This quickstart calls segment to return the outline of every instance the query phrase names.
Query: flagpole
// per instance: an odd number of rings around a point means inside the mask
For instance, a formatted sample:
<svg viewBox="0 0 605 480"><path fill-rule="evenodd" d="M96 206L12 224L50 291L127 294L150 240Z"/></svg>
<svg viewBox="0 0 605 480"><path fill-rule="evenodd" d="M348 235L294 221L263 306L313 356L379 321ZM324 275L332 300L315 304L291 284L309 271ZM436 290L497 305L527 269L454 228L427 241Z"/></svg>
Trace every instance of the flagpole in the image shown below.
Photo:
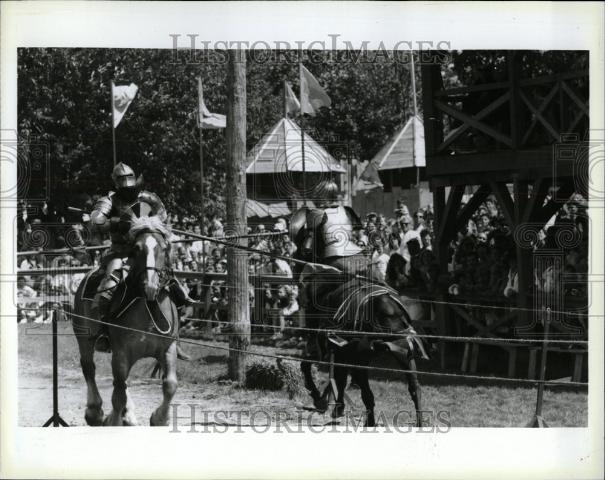
<svg viewBox="0 0 605 480"><path fill-rule="evenodd" d="M112 138L113 160L113 164L115 168L116 162L116 144L115 131L114 108L114 84L113 79L110 84L111 90L111 118Z"/></svg>
<svg viewBox="0 0 605 480"><path fill-rule="evenodd" d="M284 80L283 83L283 114L284 118L288 118L287 98L287 87L286 80Z"/></svg>
<svg viewBox="0 0 605 480"><path fill-rule="evenodd" d="M415 73L414 58L413 51L410 51L410 69L412 89L413 93L413 97L414 117L418 116L417 115L417 98L415 78ZM416 167L416 187L419 188L419 168L416 164L415 139L416 134L415 130L414 123L412 124L413 144L413 160Z"/></svg>
<svg viewBox="0 0 605 480"><path fill-rule="evenodd" d="M300 91L301 119L300 117L301 141L302 165L302 173L303 205L307 207L306 184L306 168L305 155L304 132L304 118L303 105L302 90L303 80L302 61L303 60L299 61Z"/></svg>

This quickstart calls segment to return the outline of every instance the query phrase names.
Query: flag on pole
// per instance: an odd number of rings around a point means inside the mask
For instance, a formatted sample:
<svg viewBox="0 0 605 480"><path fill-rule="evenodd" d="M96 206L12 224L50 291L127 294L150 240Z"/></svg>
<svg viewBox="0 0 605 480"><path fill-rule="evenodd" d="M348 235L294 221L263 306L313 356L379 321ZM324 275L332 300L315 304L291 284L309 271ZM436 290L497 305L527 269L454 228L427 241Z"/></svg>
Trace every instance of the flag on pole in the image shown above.
<svg viewBox="0 0 605 480"><path fill-rule="evenodd" d="M331 107L331 100L324 90L319 84L317 80L301 63L300 66L300 98L301 112L314 116L320 107Z"/></svg>
<svg viewBox="0 0 605 480"><path fill-rule="evenodd" d="M116 128L134 99L139 88L133 83L129 85L117 86L112 82L113 102L112 100L113 112L113 127Z"/></svg>
<svg viewBox="0 0 605 480"><path fill-rule="evenodd" d="M364 181L369 184L382 187L383 185L380 178L378 169L374 162L370 162L360 176L360 179Z"/></svg>
<svg viewBox="0 0 605 480"><path fill-rule="evenodd" d="M289 83L286 82L285 85L286 91L285 95L286 109L286 114L293 114L295 115L300 112L300 103L296 97Z"/></svg>
<svg viewBox="0 0 605 480"><path fill-rule="evenodd" d="M203 93L201 77L198 77L198 93L199 99L198 122L198 126L202 129L217 129L226 128L226 116L218 113L211 113L206 106L203 97Z"/></svg>

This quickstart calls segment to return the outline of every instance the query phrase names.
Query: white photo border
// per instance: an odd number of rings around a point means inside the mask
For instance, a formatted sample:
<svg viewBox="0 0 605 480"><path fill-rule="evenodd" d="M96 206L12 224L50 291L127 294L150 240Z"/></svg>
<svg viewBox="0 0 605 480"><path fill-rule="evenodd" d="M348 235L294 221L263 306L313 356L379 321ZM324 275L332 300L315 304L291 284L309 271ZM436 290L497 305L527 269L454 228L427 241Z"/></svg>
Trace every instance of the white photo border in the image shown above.
<svg viewBox="0 0 605 480"><path fill-rule="evenodd" d="M17 332L13 302L1 301L0 475L4 478L285 478L371 477L384 478L442 478L497 477L603 478L603 248L592 248L591 269L598 282L592 285L589 370L590 375L588 428L549 429L541 430L456 428L446 434L288 434L229 433L221 434L170 434L163 428L99 429L79 427L64 429L17 427ZM340 48L346 40L356 45L369 39L368 49L378 48L381 40L387 48L401 41L421 42L449 42L450 49L483 49L590 50L590 131L605 132L603 117L604 53L603 4L596 2L445 2L441 3L327 2L274 3L270 2L46 2L3 2L1 20L1 127L4 135L17 130L17 47L50 47L171 48L173 34L198 34L200 41L281 41L330 42L335 34ZM13 296L15 239L13 233L16 202L3 201L0 206L1 228L1 298ZM603 246L603 204L589 204L592 222L590 245ZM16 185L16 166L2 164L0 193ZM602 184L605 178L602 162L591 171Z"/></svg>

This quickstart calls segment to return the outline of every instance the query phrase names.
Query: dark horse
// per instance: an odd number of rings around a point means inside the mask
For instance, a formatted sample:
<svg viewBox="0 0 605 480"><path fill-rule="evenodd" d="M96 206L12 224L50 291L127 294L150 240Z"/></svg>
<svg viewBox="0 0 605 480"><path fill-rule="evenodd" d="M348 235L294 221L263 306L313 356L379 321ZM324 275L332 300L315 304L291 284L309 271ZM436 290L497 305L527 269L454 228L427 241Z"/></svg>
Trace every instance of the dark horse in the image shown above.
<svg viewBox="0 0 605 480"><path fill-rule="evenodd" d="M150 417L150 425L167 425L169 406L177 388L176 367L177 358L178 314L176 306L171 299L166 285L169 278L168 271L169 231L158 218L152 217L134 218L130 232L134 246L128 264L131 270L114 294L111 305L109 334L112 352L111 362L113 377L112 411L104 421L102 400L95 381L94 340L100 326L91 304L93 299L85 297L86 286L95 271L89 273L76 292L73 320L73 328L78 342L83 373L87 384L87 405L85 418L88 425L136 425L134 406L128 392L126 383L131 367L141 358L152 357L159 361L163 371L163 401Z"/></svg>
<svg viewBox="0 0 605 480"><path fill-rule="evenodd" d="M368 368L370 361L383 351L391 354L406 372L408 387L416 412L416 426L422 426L420 385L417 378L415 358L420 353L425 356L424 350L412 327L409 315L395 290L368 277L340 272L333 268L312 267L295 268L296 274L303 287L303 301L307 327L320 329L318 333L309 334L304 360L300 363L306 385L313 399L315 408L321 412L327 409L326 391L320 393L313 379L311 368L313 361L328 359L329 352L333 352L335 364L357 365L362 368L334 367L334 378L337 391L336 405L332 417L342 416L344 412L344 393L349 372L361 391L361 396L366 409L365 426L375 426L375 400L369 384ZM293 218L292 236L298 248L295 258L316 263L323 249L321 234L306 227L303 217L308 213L307 209L300 209ZM320 262L331 267L335 265L342 266L343 258L333 258ZM358 265L369 262L360 254L350 263ZM342 330L348 332L331 334L330 330Z"/></svg>

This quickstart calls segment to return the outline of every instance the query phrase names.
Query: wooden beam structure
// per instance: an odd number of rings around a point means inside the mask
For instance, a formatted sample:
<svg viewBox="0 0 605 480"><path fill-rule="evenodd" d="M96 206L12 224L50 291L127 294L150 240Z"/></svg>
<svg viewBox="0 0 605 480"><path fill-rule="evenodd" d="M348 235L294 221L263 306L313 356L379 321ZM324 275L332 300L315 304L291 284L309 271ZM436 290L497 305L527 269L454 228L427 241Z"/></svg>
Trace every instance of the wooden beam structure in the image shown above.
<svg viewBox="0 0 605 480"><path fill-rule="evenodd" d="M469 327L476 327L479 335L494 334L494 326L524 326L534 319L529 318L534 299L533 249L530 242L518 240L522 235L520 229L535 228L534 236L578 188L574 184L574 175L585 179L587 166L581 164L580 154L565 157L556 153L557 144L564 144L566 138L585 139L588 128L588 71L558 71L551 74L524 78L523 62L525 57L517 51L493 53L506 60L503 80L501 76L495 82L446 89L443 84L440 64L428 61L422 65L422 97L424 114L427 175L434 200L435 222L435 248L441 275L448 275L448 244L491 194L495 197L515 240L519 293L516 298L517 314L512 323L503 320L491 321L488 329L471 315L460 315L446 305L437 305L436 314L444 320L458 316ZM461 206L462 195L471 186L475 192L465 205ZM516 351L509 357L509 373L515 370ZM487 63L486 69L495 69L495 63ZM440 299L447 299L447 293L440 292ZM466 365L470 351L467 347L465 361ZM478 354L475 348L473 358Z"/></svg>

